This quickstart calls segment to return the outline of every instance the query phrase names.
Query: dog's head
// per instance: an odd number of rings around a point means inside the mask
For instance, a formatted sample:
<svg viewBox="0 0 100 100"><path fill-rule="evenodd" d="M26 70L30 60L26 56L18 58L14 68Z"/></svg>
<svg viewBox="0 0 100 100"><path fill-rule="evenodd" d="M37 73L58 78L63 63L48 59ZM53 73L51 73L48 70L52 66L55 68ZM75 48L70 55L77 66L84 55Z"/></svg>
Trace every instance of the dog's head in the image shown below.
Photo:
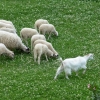
<svg viewBox="0 0 100 100"><path fill-rule="evenodd" d="M89 56L89 60L92 60L94 55L95 54L89 53L88 56Z"/></svg>

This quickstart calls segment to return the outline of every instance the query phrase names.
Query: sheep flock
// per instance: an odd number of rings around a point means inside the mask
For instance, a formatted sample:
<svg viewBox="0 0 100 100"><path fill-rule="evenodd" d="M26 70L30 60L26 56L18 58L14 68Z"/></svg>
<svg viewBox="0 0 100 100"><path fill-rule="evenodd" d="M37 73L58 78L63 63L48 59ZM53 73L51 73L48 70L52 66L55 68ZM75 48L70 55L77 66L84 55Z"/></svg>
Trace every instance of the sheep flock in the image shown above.
<svg viewBox="0 0 100 100"><path fill-rule="evenodd" d="M69 59L62 60L60 56L56 50L56 48L51 44L53 43L48 42L49 39L49 42L52 37L52 35L54 35L58 37L58 32L53 24L49 23L49 21L45 19L40 19L36 20L32 28L28 27L24 27L21 29L19 34L17 34L17 30L12 22L7 20L1 19L0 22L0 56L5 54L7 56L10 58L14 59L14 55L15 49L18 50L18 49L24 51L22 52L31 53L32 55L32 57L34 61L34 63L38 63L39 66L40 64L42 55L46 55L45 56L47 63L49 59L47 58L53 58L60 59L58 60L62 62L61 63L60 67L58 67L56 74L54 78L55 80L59 74L63 71L65 71L66 76L67 80L68 78L69 80L68 75L71 75L71 72L74 71L77 73L78 69L82 69L82 67L85 71L87 67L86 66L88 56L85 55L84 57L69 58ZM28 41L28 40L30 40L30 45ZM31 47L29 50L29 46ZM94 55L92 54L91 54L92 56ZM20 37L19 35L20 33ZM90 55L89 56L90 58Z"/></svg>

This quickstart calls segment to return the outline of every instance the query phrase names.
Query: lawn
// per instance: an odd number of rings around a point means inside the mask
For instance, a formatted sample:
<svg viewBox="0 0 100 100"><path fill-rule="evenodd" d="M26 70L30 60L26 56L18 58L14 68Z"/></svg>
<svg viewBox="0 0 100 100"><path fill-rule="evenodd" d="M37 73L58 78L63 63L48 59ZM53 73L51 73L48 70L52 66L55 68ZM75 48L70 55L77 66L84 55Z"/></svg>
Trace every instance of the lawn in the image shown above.
<svg viewBox="0 0 100 100"><path fill-rule="evenodd" d="M47 41L51 42L53 46L59 54L63 59L69 58L71 57L82 56L89 53L93 53L94 55L94 60L88 62L87 65L87 70L84 76L81 69L79 72L79 77L75 76L75 75L74 71L71 76L69 76L70 80L66 80L64 72L59 75L56 81L54 78L56 71L60 64L57 59L55 59L49 58L49 59L48 63L43 57L40 65L34 62L34 60L32 54L26 54L26 53L15 50L14 49L15 56L13 60L5 56L0 56L0 100L91 100L91 98L92 92L87 89L87 85L92 83L96 83L98 86L100 83L100 1L98 0L0 0L0 19L3 19L12 21L16 28L18 36L20 34L20 30L25 27L34 28L34 24L36 20L41 18L46 19L52 24L54 25L59 34L59 36L57 37L53 36L48 40ZM29 46L30 48L30 40L28 40Z"/></svg>

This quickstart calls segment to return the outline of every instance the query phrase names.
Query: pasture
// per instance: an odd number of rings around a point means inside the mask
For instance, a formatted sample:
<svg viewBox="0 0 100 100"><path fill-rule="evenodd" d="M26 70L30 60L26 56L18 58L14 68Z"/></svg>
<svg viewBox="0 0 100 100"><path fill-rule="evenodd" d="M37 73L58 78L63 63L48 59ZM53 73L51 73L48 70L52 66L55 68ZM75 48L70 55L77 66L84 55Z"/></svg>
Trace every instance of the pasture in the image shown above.
<svg viewBox="0 0 100 100"><path fill-rule="evenodd" d="M87 85L92 83L96 83L98 86L100 83L100 1L98 0L0 0L0 19L3 19L12 21L16 28L18 36L20 34L20 30L25 27L34 28L34 24L36 20L41 18L46 19L52 24L54 25L59 34L59 36L57 37L53 36L48 40L47 41L51 42L53 46L59 54L63 59L70 58L78 56L82 56L89 53L93 53L94 55L94 60L88 62L87 65L87 70L84 76L81 69L79 72L79 77L75 76L75 75L74 71L71 76L69 76L70 80L65 79L65 74L64 72L59 75L56 81L54 78L56 71L60 64L57 59L55 59L49 58L49 59L48 63L43 56L41 63L40 65L34 62L34 60L32 54L26 54L26 53L15 50L14 49L15 56L13 60L5 56L0 56L0 100L91 100L91 98L92 92L91 92L87 89ZM30 39L28 40L29 46L30 49Z"/></svg>

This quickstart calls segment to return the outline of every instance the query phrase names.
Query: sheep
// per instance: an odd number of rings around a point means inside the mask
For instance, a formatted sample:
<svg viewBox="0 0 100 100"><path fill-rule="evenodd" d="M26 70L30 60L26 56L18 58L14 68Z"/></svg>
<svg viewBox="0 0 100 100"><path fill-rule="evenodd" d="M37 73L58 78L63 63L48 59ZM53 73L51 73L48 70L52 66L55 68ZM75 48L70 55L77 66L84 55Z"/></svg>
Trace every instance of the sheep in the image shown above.
<svg viewBox="0 0 100 100"><path fill-rule="evenodd" d="M60 59L61 63L60 68L59 66L56 72L56 74L54 78L55 80L59 74L63 71L65 71L66 79L70 79L68 77L68 75L71 75L71 72L74 71L75 71L77 76L78 76L78 73L77 73L79 69L84 69L83 74L84 74L87 68L86 65L88 60L89 60L93 59L93 55L94 54L90 53L87 55L83 56L79 56L75 58L68 58L64 60L63 61L61 57Z"/></svg>
<svg viewBox="0 0 100 100"><path fill-rule="evenodd" d="M10 28L3 27L1 28L0 29L1 30L9 32L16 34L16 31L15 30Z"/></svg>
<svg viewBox="0 0 100 100"><path fill-rule="evenodd" d="M48 39L50 38L52 33L57 36L58 36L58 33L55 28L54 25L50 24L42 24L39 28L39 33L45 35L47 32L49 34Z"/></svg>
<svg viewBox="0 0 100 100"><path fill-rule="evenodd" d="M39 19L35 21L35 25L34 26L36 30L39 30L40 25L45 24L49 24L49 22L47 20L43 19Z"/></svg>
<svg viewBox="0 0 100 100"><path fill-rule="evenodd" d="M28 42L26 41L27 39L32 37L33 35L38 34L39 34L37 30L36 29L28 28L23 28L20 32L20 36L22 40L26 40L25 41L28 46Z"/></svg>
<svg viewBox="0 0 100 100"><path fill-rule="evenodd" d="M13 24L11 21L0 19L0 22L4 22L3 23L14 25Z"/></svg>
<svg viewBox="0 0 100 100"><path fill-rule="evenodd" d="M33 35L31 39L31 50L33 50L33 44L36 40L41 39L42 40L46 40L45 36L43 35Z"/></svg>
<svg viewBox="0 0 100 100"><path fill-rule="evenodd" d="M16 33L16 30L14 26L14 25L2 22L0 22L0 28L4 27L14 29Z"/></svg>
<svg viewBox="0 0 100 100"><path fill-rule="evenodd" d="M58 53L56 51L53 47L51 43L44 40L36 40L33 45L33 48L36 44L41 43L47 45L47 46L53 53L54 57L58 57Z"/></svg>
<svg viewBox="0 0 100 100"><path fill-rule="evenodd" d="M11 58L14 58L14 53L10 50L2 43L0 43L0 55L3 54L5 54Z"/></svg>
<svg viewBox="0 0 100 100"><path fill-rule="evenodd" d="M34 61L36 62L37 57L38 59L38 64L40 64L41 55L44 54L45 54L46 59L48 62L47 54L50 54L48 55L53 56L53 52L44 44L39 43L35 45L34 49L33 53L34 51Z"/></svg>
<svg viewBox="0 0 100 100"><path fill-rule="evenodd" d="M29 48L25 46L22 42L22 41L18 35L16 34L15 34L8 32L4 31L0 31L0 43L6 44L4 45L11 50L14 49L19 49L23 50L23 51L28 53L29 52Z"/></svg>

